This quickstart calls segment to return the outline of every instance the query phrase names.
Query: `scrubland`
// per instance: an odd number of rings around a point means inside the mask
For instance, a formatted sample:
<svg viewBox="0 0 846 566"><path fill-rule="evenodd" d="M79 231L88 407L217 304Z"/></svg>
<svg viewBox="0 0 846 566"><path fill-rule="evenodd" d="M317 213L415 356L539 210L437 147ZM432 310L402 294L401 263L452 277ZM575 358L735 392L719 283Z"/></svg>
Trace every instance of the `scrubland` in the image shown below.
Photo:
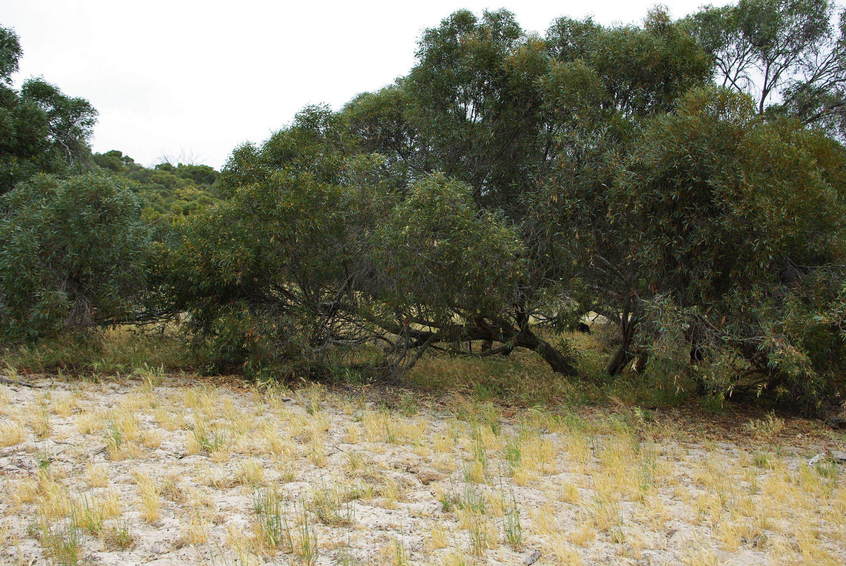
<svg viewBox="0 0 846 566"><path fill-rule="evenodd" d="M744 414L731 407L714 414L680 405L647 409L613 395L602 404L576 403L576 385L534 383L541 396L532 397L529 367L523 384L511 373L510 403L492 393L506 387L491 368L491 384L459 377L473 372L473 362L425 359L403 385L291 383L248 383L239 378L211 378L143 368L119 375L26 375L35 388L0 384L0 564L187 564L426 565L527 564L548 565L639 564L703 566L722 564L840 565L846 562L846 485L842 465L824 456L811 465L808 459L827 450L842 450L844 436L811 421L765 413ZM428 391L419 386L431 375Z"/></svg>

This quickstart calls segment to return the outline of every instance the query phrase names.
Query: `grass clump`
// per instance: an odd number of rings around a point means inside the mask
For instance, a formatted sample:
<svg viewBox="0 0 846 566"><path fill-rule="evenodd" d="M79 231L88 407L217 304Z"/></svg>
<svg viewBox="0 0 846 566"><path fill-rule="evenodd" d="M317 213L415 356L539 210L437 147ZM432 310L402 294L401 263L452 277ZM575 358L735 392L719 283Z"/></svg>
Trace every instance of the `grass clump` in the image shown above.
<svg viewBox="0 0 846 566"><path fill-rule="evenodd" d="M504 541L513 549L518 551L522 549L523 545L523 531L520 516L519 509L512 496L512 500L505 510L503 521L503 529Z"/></svg>
<svg viewBox="0 0 846 566"><path fill-rule="evenodd" d="M139 495L139 500L142 518L147 522L153 524L158 522L160 518L161 504L161 500L159 490L155 483L150 477L139 472L135 472L134 477Z"/></svg>
<svg viewBox="0 0 846 566"><path fill-rule="evenodd" d="M126 523L107 527L102 533L101 538L107 550L126 550L132 548L136 543L135 539Z"/></svg>
<svg viewBox="0 0 846 566"><path fill-rule="evenodd" d="M26 438L26 431L22 426L15 422L13 422L0 424L0 448L14 446L22 443Z"/></svg>
<svg viewBox="0 0 846 566"><path fill-rule="evenodd" d="M103 531L106 514L104 507L88 496L84 496L74 501L71 513L71 521L74 526L93 535L98 535Z"/></svg>
<svg viewBox="0 0 846 566"><path fill-rule="evenodd" d="M59 525L50 525L46 518L42 517L35 529L35 534L46 556L54 563L60 566L76 566L81 563L82 553L82 539L80 529L71 523L63 523Z"/></svg>
<svg viewBox="0 0 846 566"><path fill-rule="evenodd" d="M279 549L284 549L288 552L293 552L294 544L292 534L283 507L281 498L278 492L272 489L259 489L253 493L253 509L256 515L256 520L254 524L254 528L259 548L268 551L273 551Z"/></svg>
<svg viewBox="0 0 846 566"><path fill-rule="evenodd" d="M328 488L324 486L314 492L309 503L309 510L313 512L318 520L325 525L339 527L352 525L354 521L354 511L349 498L346 494L335 488Z"/></svg>

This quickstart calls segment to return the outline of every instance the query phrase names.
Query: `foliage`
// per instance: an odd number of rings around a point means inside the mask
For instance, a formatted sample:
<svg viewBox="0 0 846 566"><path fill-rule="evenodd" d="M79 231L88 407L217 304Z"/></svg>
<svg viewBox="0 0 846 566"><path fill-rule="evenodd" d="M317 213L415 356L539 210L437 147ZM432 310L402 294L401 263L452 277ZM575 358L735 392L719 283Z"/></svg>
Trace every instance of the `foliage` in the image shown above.
<svg viewBox="0 0 846 566"><path fill-rule="evenodd" d="M613 211L621 222L633 222L641 228L632 232L630 263L644 267L648 279L671 291L680 305L709 305L737 286L750 290L756 283L775 280L785 258L804 264L831 258L831 243L837 245L842 227L841 187L826 180L815 157L818 134L801 129L796 124L758 121L747 98L727 91L693 91L681 101L676 112L657 118L639 139L616 185Z"/></svg>
<svg viewBox="0 0 846 566"><path fill-rule="evenodd" d="M479 339L503 354L518 346L535 350L559 372L574 373L576 355L566 340L543 341L531 327L532 319L567 327L588 311L601 313L618 327L621 338L606 371L619 374L636 355L637 365L671 380L696 378L707 391L732 391L752 371L769 387L790 390L813 381L789 369L788 349L774 347L797 312L778 307L816 270L837 262L842 255L842 147L781 111L766 112L740 89L708 87L721 48L738 33L710 9L679 23L657 8L638 26L603 27L591 21L556 20L544 38L526 35L509 12L457 12L423 34L412 73L379 92L360 95L337 113L324 106L308 107L264 144L238 147L222 173L219 186L228 201L186 229L183 250L171 253L177 268L175 304L189 304L201 334L233 364L279 357L312 361L343 344L383 343L389 365L407 366L430 346L458 353L461 343ZM773 26L755 31L805 54L827 33L815 14L830 8L760 4ZM790 343L807 356L809 342L795 334ZM801 43L782 36L797 32L791 25L807 30ZM810 399L826 395L818 388L801 394ZM767 58L759 41L757 62ZM735 13L754 9L741 2Z"/></svg>
<svg viewBox="0 0 846 566"><path fill-rule="evenodd" d="M804 296L807 309L826 309L833 297L811 299L804 287L843 258L844 201L842 176L846 162L843 148L816 131L805 130L797 121L763 120L755 114L751 99L725 90L701 90L688 93L674 113L656 118L637 142L615 186L612 211L618 223L630 226L626 265L647 284L637 287L637 294L647 302L659 296L687 314L675 323L692 349L691 360L712 368L718 365L735 378L743 376L744 359L750 369L766 376L761 385L777 387L804 402L824 397L808 357L811 350L796 333L789 339L782 324L798 315L798 296ZM722 385L729 390L735 384L731 378ZM840 341L835 332L828 340Z"/></svg>
<svg viewBox="0 0 846 566"><path fill-rule="evenodd" d="M711 68L707 55L684 29L672 21L664 9L656 8L648 14L642 27L630 26L603 28L590 20L576 21L566 18L556 19L548 33L547 44L557 62L570 65L582 63L592 70L604 90L599 100L604 108L613 108L628 117L636 117L671 110L678 97L691 88L703 84L708 78Z"/></svg>
<svg viewBox="0 0 846 566"><path fill-rule="evenodd" d="M758 113L768 112L798 117L804 124L822 127L843 136L845 82L846 78L846 44L844 12L828 0L742 0L736 5L706 8L688 18L686 25L699 42L713 56L716 81L722 86L752 95Z"/></svg>
<svg viewBox="0 0 846 566"><path fill-rule="evenodd" d="M218 178L218 172L206 165L178 164L161 163L152 168L146 168L137 163L130 157L117 150L112 150L107 152L92 155L92 159L96 166L117 177L141 199L144 218L162 230L186 217L210 206L218 200L213 188Z"/></svg>
<svg viewBox="0 0 846 566"><path fill-rule="evenodd" d="M502 219L487 211L479 211L473 202L469 187L436 173L411 186L405 199L397 205L383 224L378 227L375 245L375 266L385 285L379 296L392 310L402 311L405 317L423 319L430 325L446 326L455 322L457 316L467 319L498 316L503 307L513 300L521 270L521 243L517 235Z"/></svg>
<svg viewBox="0 0 846 566"><path fill-rule="evenodd" d="M140 220L140 207L135 197L112 179L96 175L80 175L63 180L42 175L19 185L0 199L0 310L2 331L6 339L31 339L52 334L68 327L87 327L124 320L132 314L145 285L145 264L149 230Z"/></svg>
<svg viewBox="0 0 846 566"><path fill-rule="evenodd" d="M18 37L13 30L0 27L0 78L2 78L2 82L8 84L11 80L11 75L18 70L18 64L22 51Z"/></svg>
<svg viewBox="0 0 846 566"><path fill-rule="evenodd" d="M221 363L226 367L243 362L254 368L274 359L312 360L323 356L327 341L344 328L344 320L336 305L344 296L356 303L354 291L369 273L360 238L373 230L385 196L361 181L368 178L368 169L379 166L379 160L349 161L344 169L346 181L340 185L320 182L311 171L297 172L291 168L280 170L262 182L238 187L229 199L186 224L181 246L169 253L163 270L176 306L188 309L201 340L206 340L219 353Z"/></svg>
<svg viewBox="0 0 846 566"><path fill-rule="evenodd" d="M364 93L356 97L342 109L340 116L359 152L366 153L377 153L385 157L389 172L396 176L395 185L405 186L433 169L434 165L430 150L414 122L413 101L403 81L400 82L373 93Z"/></svg>
<svg viewBox="0 0 846 566"><path fill-rule="evenodd" d="M22 51L17 37L13 30L0 27L0 195L13 188L17 182L27 179L39 172L52 173L66 173L81 170L90 154L87 142L96 119L96 111L86 100L66 96L56 87L39 78L26 79L19 92L10 86L12 73L16 72Z"/></svg>
<svg viewBox="0 0 846 566"><path fill-rule="evenodd" d="M0 28L0 160L5 160L0 235L0 304L8 336L36 338L70 326L88 326L164 313L185 322L211 370L280 375L365 375L372 370L396 379L428 353L480 358L526 349L537 353L555 373L585 377L620 391L650 388L653 398L675 403L694 385L711 400L741 394L771 395L812 411L843 395L846 150L843 146L844 20L828 0L741 0L734 6L704 8L679 22L657 7L638 25L602 26L591 20L556 19L544 35L526 33L509 11L456 12L422 34L412 71L377 92L360 94L337 112L325 105L308 106L263 143L238 146L221 172L199 165L163 163L147 169L117 150L89 156L86 143L94 109L36 78L16 92L8 86L21 52L15 33ZM605 348L585 353L584 341L566 332L589 314L607 319ZM32 175L46 171L67 177L85 167L98 173L64 178ZM369 366L340 367L358 354Z"/></svg>

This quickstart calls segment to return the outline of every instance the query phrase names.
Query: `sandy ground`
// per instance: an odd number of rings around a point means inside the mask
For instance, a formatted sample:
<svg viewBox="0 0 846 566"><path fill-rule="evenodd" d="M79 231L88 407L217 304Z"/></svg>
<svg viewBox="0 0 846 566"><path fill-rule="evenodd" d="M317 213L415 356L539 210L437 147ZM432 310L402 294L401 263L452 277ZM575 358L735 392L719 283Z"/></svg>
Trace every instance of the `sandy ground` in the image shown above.
<svg viewBox="0 0 846 566"><path fill-rule="evenodd" d="M150 374L141 378L100 382L36 379L39 389L0 385L0 564L72 563L113 565L250 564L385 564L690 565L846 564L846 484L843 466L823 458L809 466L808 459L829 449L842 450L843 438L807 422L760 418L728 430L717 421L692 423L676 417L627 409L580 414L503 408L459 397L427 401L394 392L387 403L377 391L327 391L320 386L259 391L240 386Z"/></svg>

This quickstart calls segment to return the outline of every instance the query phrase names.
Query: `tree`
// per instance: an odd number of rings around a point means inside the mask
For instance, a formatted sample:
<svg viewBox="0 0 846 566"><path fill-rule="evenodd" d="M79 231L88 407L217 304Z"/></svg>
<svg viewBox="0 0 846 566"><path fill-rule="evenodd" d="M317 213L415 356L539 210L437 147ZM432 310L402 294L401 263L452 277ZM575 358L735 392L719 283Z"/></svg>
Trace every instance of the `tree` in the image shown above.
<svg viewBox="0 0 846 566"><path fill-rule="evenodd" d="M630 26L603 28L590 20L580 21L563 18L556 20L547 32L547 41L551 54L560 63L582 62L595 72L605 92L598 102L605 108L613 108L625 116L636 119L656 113L670 111L676 100L690 88L704 84L711 74L711 61L686 30L672 21L665 10L658 8L648 14L642 27Z"/></svg>
<svg viewBox="0 0 846 566"><path fill-rule="evenodd" d="M369 237L391 208L391 194L381 186L374 172L381 166L381 159L349 158L338 172L337 184L323 181L311 170L304 171L292 166L278 170L255 182L234 187L229 199L191 219L184 225L182 243L163 257L166 262L161 271L176 310L188 310L200 347L207 350L216 368L237 368L252 374L271 368L321 374L327 370L334 350L345 345L360 344L364 337L373 337L371 308L365 300L372 273Z"/></svg>
<svg viewBox="0 0 846 566"><path fill-rule="evenodd" d="M703 83L711 73L707 55L660 10L650 15L644 27L604 28L590 21L557 20L544 39L525 35L508 11L485 12L481 18L460 10L423 35L417 55L418 63L395 88L404 90L405 96L394 95L409 108L401 114L411 127L403 154L427 156L424 166L470 185L475 203L483 209L503 212L507 220L519 228L526 258L510 315L500 315L500 332L509 347L516 344L514 337L531 333L528 321L548 309L551 294L563 294L564 303L571 301L573 292L564 288L573 275L574 256L561 254L542 213L529 218L530 202L540 203L553 181L569 183L575 174L584 182L597 160L581 158L598 155L597 141L615 141L645 116L667 109L689 86ZM485 335L485 326L475 327L472 319L463 319L468 336ZM548 358L557 370L573 373L572 359L565 364ZM368 129L359 132L368 144ZM409 139L415 150L408 151Z"/></svg>
<svg viewBox="0 0 846 566"><path fill-rule="evenodd" d="M531 182L533 171L543 154L543 141L538 135L542 126L539 113L541 101L536 84L547 68L544 42L526 36L508 11L485 12L481 19L466 11L459 11L444 20L439 27L426 30L417 53L418 61L404 85L410 97L412 122L420 132L434 159L433 167L471 186L477 202L486 206L505 209L510 215L519 216L518 196Z"/></svg>
<svg viewBox="0 0 846 566"><path fill-rule="evenodd" d="M17 36L12 29L0 27L0 80L7 85L11 83L11 77L18 69L19 60L22 54L22 50Z"/></svg>
<svg viewBox="0 0 846 566"><path fill-rule="evenodd" d="M87 142L96 119L96 111L86 100L66 96L56 87L39 78L27 79L18 93L10 87L11 75L18 67L18 61L22 53L16 34L11 30L0 27L0 194L7 192L13 188L17 182L27 179L39 172L61 174L80 171L87 163L90 151Z"/></svg>
<svg viewBox="0 0 846 566"><path fill-rule="evenodd" d="M405 85L405 79L374 93L363 93L345 105L340 114L341 119L356 145L356 151L363 153L377 153L384 156L389 167L399 177L394 181L399 185L406 185L431 172L436 167L430 149L414 121L413 102Z"/></svg>
<svg viewBox="0 0 846 566"><path fill-rule="evenodd" d="M825 18L829 4L807 3L742 2L735 8L705 10L684 22L673 22L662 8L649 13L641 26L602 27L589 20L557 19L543 38L524 33L509 12L456 12L423 34L411 73L380 92L361 94L337 113L324 106L309 107L264 143L236 148L216 184L226 201L185 223L180 243L164 255L163 281L172 289L173 308L188 308L200 341L217 352L223 365L255 369L281 361L325 372L347 345L382 346L381 366L395 376L431 348L457 354L463 341L483 340L489 355L523 347L539 353L558 373L577 374L576 356L564 340L559 349L540 337L537 320L561 329L588 311L598 311L619 326L620 346L608 362L608 374L620 374L637 355L640 367L665 363L667 351L706 387L730 389L748 375L807 399L818 397L831 380L840 366L822 351L841 338L842 293L836 282L843 255L844 149L785 97L817 56L836 62ZM837 96L836 64L815 82L829 96ZM760 64L768 93L745 94ZM713 87L714 72L726 85Z"/></svg>
<svg viewBox="0 0 846 566"><path fill-rule="evenodd" d="M701 90L688 93L674 113L656 118L638 141L615 185L614 212L621 222L631 222L640 229L632 231L632 262L644 267L658 287L670 293L681 306L714 304L734 288L750 289L763 282L777 282L787 260L803 265L831 262L841 240L843 225L841 163L833 163L835 168L827 173L818 159L819 150L833 151L819 134L805 130L796 122L764 122L756 118L749 98L722 90Z"/></svg>
<svg viewBox="0 0 846 566"><path fill-rule="evenodd" d="M309 107L262 145L237 148L221 175L221 190L235 200L216 211L227 219L204 218L193 237L205 234L191 249L216 247L205 228L214 226L242 248L251 237L266 242L290 242L289 228L278 223L290 206L315 226L335 226L330 246L320 231L296 236L321 265L346 266L346 276L320 269L303 259L290 263L300 252L286 248L267 255L262 244L253 249L274 278L272 286L256 265L247 270L259 286L224 285L196 304L236 301L252 315L269 320L268 303L280 318L307 311L324 330L334 326L320 310L333 305L327 312L399 353L397 358L412 359L431 346L450 349L460 341L483 340L502 353L521 346L538 352L557 372L576 374L572 353L557 350L534 332L531 321L549 310L550 303L572 302L573 255L558 253L542 214L528 217L530 202L540 202L550 186L575 170L586 195L610 178L606 164L590 175L592 168L610 158L597 144L630 138L642 120L669 107L685 89L709 77L708 56L660 11L652 14L643 28L602 28L589 23L559 22L546 40L525 35L509 12L487 12L480 18L462 10L423 34L417 64L408 77L381 92L359 96L337 114L322 106ZM327 191L352 195L351 164L363 160L374 165L367 175L379 188L381 207L372 218L348 215L359 206L343 196L343 214L330 202L314 203L327 218L288 200L299 194L296 183L310 187L315 197ZM347 341L338 334L303 334L304 321L291 323L310 346ZM564 39L568 28L581 26L589 31L580 45ZM358 249L359 260L341 259L317 250ZM268 218L250 212L258 201L279 212ZM483 293L471 292L469 281L484 283L489 275L502 286L485 285ZM611 66L638 69L621 81L611 71ZM464 264L461 255L478 258L486 274ZM225 260L239 264L251 257L252 252ZM267 293L267 287L287 289L283 297ZM207 268L195 265L184 272L205 273ZM188 288L188 302L200 299ZM240 195L250 193L252 200L240 202ZM230 233L247 219L242 232ZM506 245L506 234L518 239ZM208 279L228 280L220 273ZM300 271L311 264L314 273ZM340 294L350 301L329 298Z"/></svg>
<svg viewBox="0 0 846 566"><path fill-rule="evenodd" d="M577 372L570 359L533 332L529 323L529 313L522 310L521 281L524 277L524 248L518 232L500 215L479 209L473 201L470 187L437 173L412 185L406 199L399 203L377 233L375 268L381 279L380 293L374 297L393 311L397 320L381 324L418 349L418 357L429 345L459 344L470 339L504 343L504 348L522 347L535 351L545 359L555 371L572 375Z"/></svg>
<svg viewBox="0 0 846 566"><path fill-rule="evenodd" d="M799 296L809 296L805 287L822 273L842 265L844 255L846 149L819 132L805 129L797 120L762 120L749 97L724 89L693 90L680 101L675 112L654 119L635 143L613 187L613 221L626 227L629 238L625 268L638 275L638 298L646 303L665 302L683 314L673 324L682 329L692 360L707 368L730 353L747 365L745 369L763 377L759 384L783 387L797 397L815 370L812 362L806 365L804 374L795 368L797 356L808 357L810 352L784 328L784 320L795 315ZM733 376L723 386L730 389L743 374L735 363ZM818 401L819 391L813 394L802 393L803 401ZM806 303L811 310L826 310L826 303Z"/></svg>
<svg viewBox="0 0 846 566"><path fill-rule="evenodd" d="M796 116L806 125L821 126L843 135L843 117L846 113L846 42L844 12L835 15L835 5L827 0L741 0L737 5L718 8L707 8L690 17L685 24L699 42L713 56L717 84L751 95L755 99L757 112Z"/></svg>
<svg viewBox="0 0 846 566"><path fill-rule="evenodd" d="M70 328L87 328L137 319L145 286L145 265L149 232L141 221L139 201L129 191L110 178L97 175L80 175L63 180L50 176L40 175L20 184L0 198L0 329L6 340L34 339Z"/></svg>

